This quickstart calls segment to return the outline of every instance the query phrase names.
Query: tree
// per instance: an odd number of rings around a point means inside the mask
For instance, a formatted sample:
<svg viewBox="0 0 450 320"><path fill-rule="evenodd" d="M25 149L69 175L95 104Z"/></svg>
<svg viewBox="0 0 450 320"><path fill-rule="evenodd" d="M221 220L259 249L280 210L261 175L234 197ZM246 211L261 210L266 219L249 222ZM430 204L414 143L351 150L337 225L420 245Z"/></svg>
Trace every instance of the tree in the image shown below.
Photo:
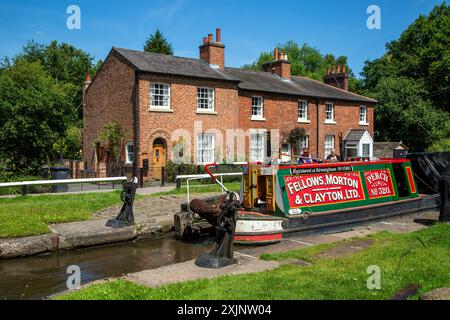
<svg viewBox="0 0 450 320"><path fill-rule="evenodd" d="M402 33L398 40L394 40L386 45L387 52L381 57L372 61L366 61L365 65L361 74L363 78L360 83L363 94L376 97L381 101L376 108L376 130L380 132L380 139L395 141L402 140L409 143L409 147L415 150L422 150L450 137L450 114L445 111L450 111L450 7L444 3L434 8L428 16L421 15Z"/></svg>
<svg viewBox="0 0 450 320"><path fill-rule="evenodd" d="M374 97L380 102L376 105L375 112L375 128L380 134L377 138L383 141L402 141L411 148L412 151L419 151L423 150L437 140L442 139L450 134L450 129L449 114L439 109L433 108L431 101L424 98L425 89L423 85L411 79L404 77L387 77L379 80L377 86L374 91Z"/></svg>
<svg viewBox="0 0 450 320"><path fill-rule="evenodd" d="M46 72L53 78L55 82L59 82L72 85L68 89L68 97L71 101L70 105L71 109L65 111L73 116L73 123L82 119L82 93L84 80L87 73L93 74L96 70L96 66L93 65L93 57L84 51L66 43L59 44L56 40L47 45L40 44L30 40L24 47L22 52L15 57L13 61L25 60L29 62L40 62Z"/></svg>
<svg viewBox="0 0 450 320"><path fill-rule="evenodd" d="M17 60L14 65L5 69L0 76L0 160L8 165L13 172L37 173L43 163L46 163L51 156L53 141L64 134L68 121L66 112L69 102L66 85L56 83L45 71L39 62L29 62L25 60Z"/></svg>
<svg viewBox="0 0 450 320"><path fill-rule="evenodd" d="M81 160L82 154L82 129L77 126L73 125L66 130L64 135L59 138L53 145L53 151L55 160L60 157L60 155L67 159L77 160Z"/></svg>
<svg viewBox="0 0 450 320"><path fill-rule="evenodd" d="M369 90L374 89L380 79L385 76L400 76L423 81L426 93L435 107L450 111L450 5L446 5L445 2L440 5L436 6L427 16L421 15L402 33L399 39L391 42L386 45L387 51L385 55L380 58L373 61L367 61L362 74L364 78L363 82L365 89Z"/></svg>
<svg viewBox="0 0 450 320"><path fill-rule="evenodd" d="M291 75L304 76L321 81L323 81L323 76L326 74L327 68L340 64L343 65L347 65L347 57L343 56L336 57L331 54L322 55L319 50L307 44L300 46L293 40L291 40L283 44L278 44L276 47L282 52L286 52L290 63L291 63ZM245 65L241 68L250 70L261 71L262 67L265 63L273 61L273 54L270 52L262 52L256 61L251 64ZM349 88L352 91L356 91L357 87L357 81L352 71L347 66L347 69L350 75Z"/></svg>
<svg viewBox="0 0 450 320"><path fill-rule="evenodd" d="M144 47L144 51L152 53L158 53L168 55L173 55L173 50L172 46L168 41L163 35L159 29L157 29L154 34L149 37L146 41Z"/></svg>

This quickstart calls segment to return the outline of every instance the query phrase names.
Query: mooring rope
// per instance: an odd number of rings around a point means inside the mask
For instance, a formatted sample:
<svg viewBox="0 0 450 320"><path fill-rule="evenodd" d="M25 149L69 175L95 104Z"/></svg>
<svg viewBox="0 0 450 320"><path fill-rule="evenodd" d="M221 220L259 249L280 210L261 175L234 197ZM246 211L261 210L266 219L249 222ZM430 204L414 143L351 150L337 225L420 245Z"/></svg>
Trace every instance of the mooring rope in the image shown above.
<svg viewBox="0 0 450 320"><path fill-rule="evenodd" d="M433 191L439 194L440 192L437 190L436 190L428 184L423 180L415 173L413 173L415 177L419 180L425 185Z"/></svg>

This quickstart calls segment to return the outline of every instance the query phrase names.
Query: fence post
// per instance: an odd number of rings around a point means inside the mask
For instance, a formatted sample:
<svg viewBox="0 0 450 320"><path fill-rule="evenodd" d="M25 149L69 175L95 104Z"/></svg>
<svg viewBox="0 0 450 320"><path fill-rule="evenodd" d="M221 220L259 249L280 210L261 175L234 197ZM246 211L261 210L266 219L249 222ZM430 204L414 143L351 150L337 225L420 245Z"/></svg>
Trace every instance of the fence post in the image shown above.
<svg viewBox="0 0 450 320"><path fill-rule="evenodd" d="M180 189L181 185L181 181L178 177L178 179L176 179L176 189Z"/></svg>
<svg viewBox="0 0 450 320"><path fill-rule="evenodd" d="M165 178L165 167L161 167L161 186L164 186L165 180L164 182Z"/></svg>

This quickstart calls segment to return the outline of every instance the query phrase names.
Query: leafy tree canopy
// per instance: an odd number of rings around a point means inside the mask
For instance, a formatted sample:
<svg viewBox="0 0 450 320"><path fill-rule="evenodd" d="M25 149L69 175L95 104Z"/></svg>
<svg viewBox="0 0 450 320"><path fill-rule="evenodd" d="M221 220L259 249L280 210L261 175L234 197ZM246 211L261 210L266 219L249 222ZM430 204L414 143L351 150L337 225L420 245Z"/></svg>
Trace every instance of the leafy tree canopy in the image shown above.
<svg viewBox="0 0 450 320"><path fill-rule="evenodd" d="M375 111L376 130L379 134L376 138L385 141L398 141L402 140L412 151L423 150L437 140L445 138L450 132L450 122L445 120L449 115L445 112L432 106L431 101L423 98L426 89L418 82L406 77L385 77L379 81L372 95L379 101Z"/></svg>
<svg viewBox="0 0 450 320"><path fill-rule="evenodd" d="M64 111L69 109L70 101L67 97L71 84L57 84L51 76L46 73L42 65L38 62L31 62L24 60L17 60L14 65L4 70L0 76L0 162L6 163L13 172L37 172L42 164L48 162L51 155L53 141L65 133L69 115Z"/></svg>
<svg viewBox="0 0 450 320"><path fill-rule="evenodd" d="M146 41L144 45L144 51L152 53L158 53L168 55L173 55L173 49L171 43L169 43L167 39L163 36L162 32L158 29L157 29L154 34L150 35L150 36Z"/></svg>
<svg viewBox="0 0 450 320"><path fill-rule="evenodd" d="M401 35L399 39L391 42L386 45L387 51L381 58L371 61L367 61L362 73L364 79L362 84L364 89L369 90L373 90L381 79L386 76L394 77L399 76L407 77L413 79L423 82L427 95L433 102L434 106L439 107L445 110L450 110L450 5L446 5L445 2L440 5L435 7L427 16L422 15L411 24Z"/></svg>
<svg viewBox="0 0 450 320"><path fill-rule="evenodd" d="M25 60L29 62L39 62L47 73L53 78L55 82L68 83L72 85L68 96L71 101L70 105L71 109L66 111L74 116L73 122L78 121L82 119L82 89L86 74L89 73L94 76L99 66L93 64L93 57L84 51L66 43L59 44L56 40L47 45L41 44L34 41L30 41L23 47L23 51L14 58L13 61Z"/></svg>
<svg viewBox="0 0 450 320"><path fill-rule="evenodd" d="M360 84L363 94L377 98L379 102L375 110L375 128L380 134L378 138L384 141L395 141L404 140L412 150L423 150L431 145L438 146L446 146L445 142L450 136L450 70L450 7L444 3L437 6L426 16L422 15L415 21L401 34L400 38L387 44L387 51L383 56L372 61L366 61L362 74L363 78Z"/></svg>

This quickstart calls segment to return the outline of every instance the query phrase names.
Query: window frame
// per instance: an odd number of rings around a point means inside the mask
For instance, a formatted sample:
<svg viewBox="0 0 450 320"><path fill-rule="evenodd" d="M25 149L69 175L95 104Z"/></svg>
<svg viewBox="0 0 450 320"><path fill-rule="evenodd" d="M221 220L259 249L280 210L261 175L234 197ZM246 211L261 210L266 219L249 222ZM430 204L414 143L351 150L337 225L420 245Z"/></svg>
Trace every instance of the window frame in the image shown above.
<svg viewBox="0 0 450 320"><path fill-rule="evenodd" d="M200 86L198 87L197 88L197 112L214 112L215 110L215 88L213 87ZM201 90L211 90L212 96L207 98L203 98L199 97L199 95ZM200 100L202 99L207 99L208 108L201 108L200 105ZM209 102L211 102L211 109L209 106Z"/></svg>
<svg viewBox="0 0 450 320"><path fill-rule="evenodd" d="M330 153L331 155L331 149L336 149L336 142L335 135L326 135L324 141L324 158L326 158ZM327 146L327 138L329 138L332 137L333 145L332 147ZM328 153L327 154L327 149L330 152Z"/></svg>
<svg viewBox="0 0 450 320"><path fill-rule="evenodd" d="M368 157L372 156L370 154L371 144L369 143L361 143L361 156L364 157ZM367 153L365 156L364 151L364 147L367 146L368 155Z"/></svg>
<svg viewBox="0 0 450 320"><path fill-rule="evenodd" d="M300 154L301 154L304 148L309 148L309 135L307 135L301 138L301 139L305 139L306 143L304 146L300 144L301 140L298 141L297 144L297 148L299 152L300 150Z"/></svg>
<svg viewBox="0 0 450 320"><path fill-rule="evenodd" d="M336 124L335 117L335 107L333 102L325 102L325 123ZM331 104L331 119L327 119L328 111L327 109L329 105L330 106Z"/></svg>
<svg viewBox="0 0 450 320"><path fill-rule="evenodd" d="M150 82L150 91L149 102L150 106L149 109L152 110L171 110L171 86L169 83L161 82ZM162 105L155 105L151 102L155 100L153 99L152 98L152 90L154 85L158 85L167 86L167 106ZM159 93L158 96L161 96ZM162 95L163 98L165 96L163 95Z"/></svg>
<svg viewBox="0 0 450 320"><path fill-rule="evenodd" d="M196 153L197 157L196 161L198 165L202 165L212 163L214 163L215 159L215 134L213 133L199 133L198 135L197 133L196 146ZM212 159L211 161L200 161L200 159L203 160L204 156L203 155L199 156L200 151L204 151L202 150L211 150L212 152ZM210 136L212 137L211 141L213 145L209 148L203 148L203 138L206 136ZM202 144L200 145L199 138L202 137Z"/></svg>
<svg viewBox="0 0 450 320"><path fill-rule="evenodd" d="M249 157L250 161L259 161L264 162L267 148L267 130L262 129L259 130L250 130L249 153ZM253 146L253 141L255 141L251 138L256 135L258 137L262 137L262 140L260 144L257 141L257 147ZM261 149L262 150L258 151L257 157L253 157L256 153L251 151L256 149L257 150ZM261 158L258 157L261 156Z"/></svg>
<svg viewBox="0 0 450 320"><path fill-rule="evenodd" d="M133 142L129 142L125 144L125 163L128 164L132 165L134 162L134 146ZM128 148L130 145L133 149L132 153L131 151L131 156L132 160L130 162L129 157L130 153L128 149Z"/></svg>
<svg viewBox="0 0 450 320"><path fill-rule="evenodd" d="M359 110L359 124L362 125L368 125L368 110L366 105L360 105ZM362 110L364 110L364 121L361 120Z"/></svg>
<svg viewBox="0 0 450 320"><path fill-rule="evenodd" d="M299 100L298 103L297 115L298 117L298 122L308 123L311 121L309 120L308 119L308 101L306 100ZM304 113L305 111L305 116L304 118L300 117L300 112L303 101L305 103L304 106L305 108Z"/></svg>
<svg viewBox="0 0 450 320"><path fill-rule="evenodd" d="M254 120L264 120L264 97L260 96L252 96L251 99L252 99L251 106L251 119ZM258 108L259 107L261 111L261 115L255 115L253 114L254 108ZM254 100L255 99L260 99L261 103L261 105L260 106L256 106L253 104Z"/></svg>

